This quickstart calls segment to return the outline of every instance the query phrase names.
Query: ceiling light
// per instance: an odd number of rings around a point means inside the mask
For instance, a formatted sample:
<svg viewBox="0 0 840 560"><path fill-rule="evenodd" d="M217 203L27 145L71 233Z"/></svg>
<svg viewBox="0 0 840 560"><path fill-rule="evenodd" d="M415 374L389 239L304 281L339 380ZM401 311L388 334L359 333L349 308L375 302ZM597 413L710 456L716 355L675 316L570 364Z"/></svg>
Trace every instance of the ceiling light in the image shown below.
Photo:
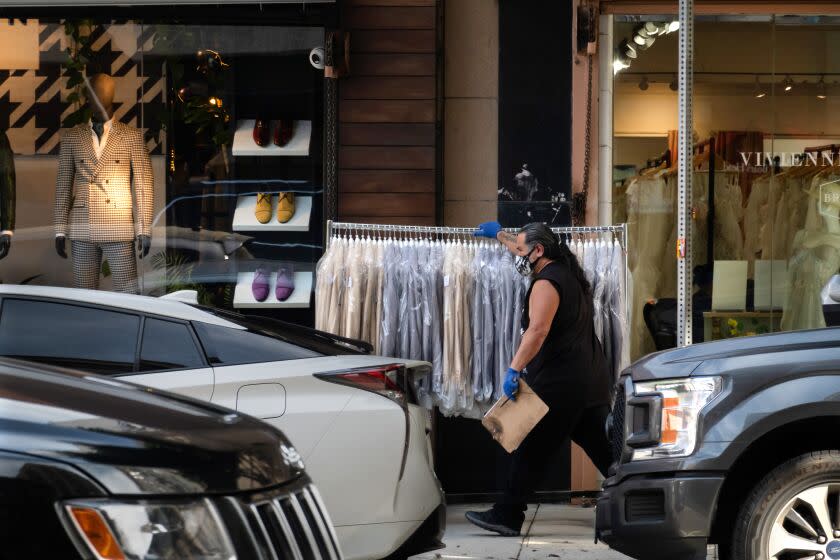
<svg viewBox="0 0 840 560"><path fill-rule="evenodd" d="M622 41L618 51L625 56L630 59L636 59L638 56L638 52L636 46L626 39Z"/></svg>
<svg viewBox="0 0 840 560"><path fill-rule="evenodd" d="M817 98L823 100L827 98L827 86L824 80L824 77L821 77L818 85L818 89Z"/></svg>
<svg viewBox="0 0 840 560"><path fill-rule="evenodd" d="M639 36L646 38L652 36L658 32L658 28L652 33L648 31L646 24L640 24L634 28L634 35Z"/></svg>
<svg viewBox="0 0 840 560"><path fill-rule="evenodd" d="M613 63L614 76L616 75L621 71L626 69L630 67L630 65L623 62L620 58L616 58Z"/></svg>
<svg viewBox="0 0 840 560"><path fill-rule="evenodd" d="M630 67L630 59L623 51L623 49L616 49L613 63L614 75L616 75L621 71Z"/></svg>
<svg viewBox="0 0 840 560"><path fill-rule="evenodd" d="M672 91L678 91L679 87L679 83L677 75L675 74L672 81L670 82L669 87Z"/></svg>
<svg viewBox="0 0 840 560"><path fill-rule="evenodd" d="M639 84L639 89L643 91L647 91L649 88L649 81L647 76L643 76Z"/></svg>
<svg viewBox="0 0 840 560"><path fill-rule="evenodd" d="M654 43L656 39L652 37L643 38L639 36L635 36L634 41L636 44L637 50L644 51L650 48ZM639 39L642 39L640 43Z"/></svg>
<svg viewBox="0 0 840 560"><path fill-rule="evenodd" d="M676 32L680 29L680 22L678 21L673 21L668 24L668 25L666 33L668 34Z"/></svg>
<svg viewBox="0 0 840 560"><path fill-rule="evenodd" d="M788 75L783 82L784 90L787 94L788 93L793 90L794 86L794 83L790 76L791 75Z"/></svg>
<svg viewBox="0 0 840 560"><path fill-rule="evenodd" d="M761 85L758 74L755 79L754 97L758 99L764 98L766 96L766 92Z"/></svg>

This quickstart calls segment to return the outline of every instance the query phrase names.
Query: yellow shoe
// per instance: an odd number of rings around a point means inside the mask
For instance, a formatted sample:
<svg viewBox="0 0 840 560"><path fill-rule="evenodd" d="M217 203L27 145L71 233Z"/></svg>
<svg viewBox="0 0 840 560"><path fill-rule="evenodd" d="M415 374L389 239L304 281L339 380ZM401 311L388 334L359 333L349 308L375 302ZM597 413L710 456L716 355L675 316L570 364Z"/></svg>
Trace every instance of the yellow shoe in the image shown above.
<svg viewBox="0 0 840 560"><path fill-rule="evenodd" d="M295 210L295 193L279 193L278 197L277 218L280 223L286 223L294 216Z"/></svg>
<svg viewBox="0 0 840 560"><path fill-rule="evenodd" d="M258 193L255 211L255 216L259 223L264 224L268 223L270 221L272 212L272 206L271 195L267 193Z"/></svg>

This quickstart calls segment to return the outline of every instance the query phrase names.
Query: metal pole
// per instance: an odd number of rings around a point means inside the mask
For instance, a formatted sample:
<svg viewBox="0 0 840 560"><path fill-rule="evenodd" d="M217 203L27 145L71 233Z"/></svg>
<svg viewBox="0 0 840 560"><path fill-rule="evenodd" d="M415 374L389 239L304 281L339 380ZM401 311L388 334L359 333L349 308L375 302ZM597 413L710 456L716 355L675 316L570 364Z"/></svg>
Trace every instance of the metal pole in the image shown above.
<svg viewBox="0 0 840 560"><path fill-rule="evenodd" d="M679 157L678 194L679 199L677 256L678 290L677 342L679 347L692 345L692 251L691 228L692 197L693 135L693 106L694 16L694 0L679 0ZM709 236L714 232L708 231Z"/></svg>
<svg viewBox="0 0 840 560"><path fill-rule="evenodd" d="M614 91L613 48L614 40L613 29L614 15L600 15L599 34L599 128L598 143L599 147L598 206L599 224L613 224L613 219L613 123L613 95Z"/></svg>

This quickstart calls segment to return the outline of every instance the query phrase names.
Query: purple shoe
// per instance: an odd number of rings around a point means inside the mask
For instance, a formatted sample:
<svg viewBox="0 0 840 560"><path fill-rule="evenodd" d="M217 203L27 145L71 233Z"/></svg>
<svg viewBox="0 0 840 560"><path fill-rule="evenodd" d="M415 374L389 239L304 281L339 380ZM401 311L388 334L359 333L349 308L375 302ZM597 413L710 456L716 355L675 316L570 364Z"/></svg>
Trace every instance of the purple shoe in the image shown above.
<svg viewBox="0 0 840 560"><path fill-rule="evenodd" d="M266 300L269 294L270 289L269 280L269 272L264 268L260 267L255 272L251 287L253 296L258 302L262 302Z"/></svg>
<svg viewBox="0 0 840 560"><path fill-rule="evenodd" d="M290 265L288 266L281 266L278 270L275 290L275 294L278 301L284 301L288 299L295 289L294 280L294 267Z"/></svg>

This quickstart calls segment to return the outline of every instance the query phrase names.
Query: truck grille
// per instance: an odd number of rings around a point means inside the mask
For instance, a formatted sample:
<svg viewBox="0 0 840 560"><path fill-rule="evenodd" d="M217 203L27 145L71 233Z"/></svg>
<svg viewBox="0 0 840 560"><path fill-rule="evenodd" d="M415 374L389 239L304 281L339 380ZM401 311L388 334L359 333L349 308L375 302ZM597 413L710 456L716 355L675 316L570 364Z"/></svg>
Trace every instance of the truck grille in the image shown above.
<svg viewBox="0 0 840 560"><path fill-rule="evenodd" d="M614 462L621 463L624 449L625 423L626 393L625 387L623 383L619 383L617 388L615 402L612 413L612 423L610 427L610 438L612 449Z"/></svg>
<svg viewBox="0 0 840 560"><path fill-rule="evenodd" d="M228 504L232 505L243 529L245 540L250 541L251 547L258 557L266 560L342 560L339 545L331 522L316 488L310 484L290 491L281 491L268 495L260 495L249 501L231 497L227 498Z"/></svg>

